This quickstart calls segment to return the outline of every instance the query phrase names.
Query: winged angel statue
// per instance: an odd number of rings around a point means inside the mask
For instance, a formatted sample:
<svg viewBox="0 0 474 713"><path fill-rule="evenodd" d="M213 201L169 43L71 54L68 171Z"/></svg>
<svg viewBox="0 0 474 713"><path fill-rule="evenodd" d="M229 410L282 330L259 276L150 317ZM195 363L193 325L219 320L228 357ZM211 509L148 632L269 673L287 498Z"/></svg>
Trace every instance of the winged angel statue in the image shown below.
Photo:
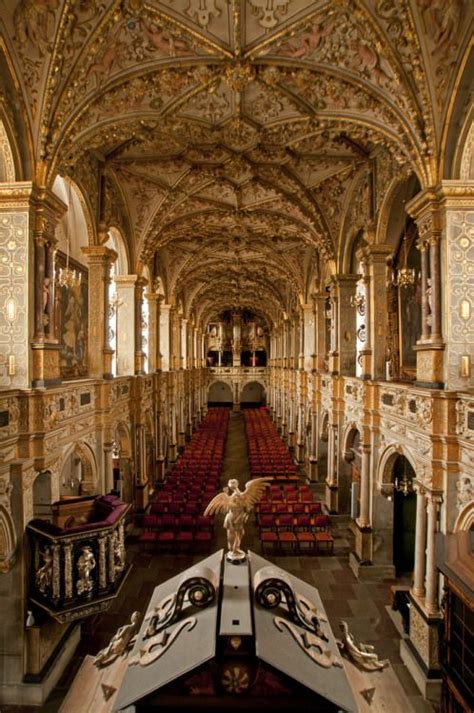
<svg viewBox="0 0 474 713"><path fill-rule="evenodd" d="M239 490L239 480L231 479L221 493L217 494L208 504L204 513L205 516L221 513L225 513L224 524L227 534L228 551L226 557L231 562L237 563L245 559L245 553L240 548L241 541L244 534L244 526L254 505L259 501L272 478L256 478L247 482L244 491Z"/></svg>

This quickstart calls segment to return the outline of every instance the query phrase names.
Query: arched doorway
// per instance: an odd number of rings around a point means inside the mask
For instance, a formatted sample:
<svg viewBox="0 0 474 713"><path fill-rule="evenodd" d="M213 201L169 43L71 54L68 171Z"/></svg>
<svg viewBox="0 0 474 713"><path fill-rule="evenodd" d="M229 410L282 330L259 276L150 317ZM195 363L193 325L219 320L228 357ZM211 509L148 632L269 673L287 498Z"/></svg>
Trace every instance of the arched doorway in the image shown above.
<svg viewBox="0 0 474 713"><path fill-rule="evenodd" d="M45 520L51 520L52 514L51 503L52 505L52 492L51 481L52 475L50 471L42 471L37 476L33 484L33 517Z"/></svg>
<svg viewBox="0 0 474 713"><path fill-rule="evenodd" d="M221 381L211 383L208 393L208 407L220 406L231 407L233 402L233 397L232 390L229 384Z"/></svg>
<svg viewBox="0 0 474 713"><path fill-rule="evenodd" d="M412 484L415 477L415 472L409 461L402 455L398 455L393 464L392 474L394 511L393 516L393 563L395 567L397 576L412 572L414 568L415 536L416 520L416 495L413 489Z"/></svg>
<svg viewBox="0 0 474 713"><path fill-rule="evenodd" d="M265 405L266 398L264 386L260 382L252 381L245 384L242 389L240 397L240 401L241 407L257 407Z"/></svg>
<svg viewBox="0 0 474 713"><path fill-rule="evenodd" d="M64 459L61 470L59 480L59 486L60 498L75 497L96 494L98 490L97 469L94 456L88 445L83 442L75 443Z"/></svg>

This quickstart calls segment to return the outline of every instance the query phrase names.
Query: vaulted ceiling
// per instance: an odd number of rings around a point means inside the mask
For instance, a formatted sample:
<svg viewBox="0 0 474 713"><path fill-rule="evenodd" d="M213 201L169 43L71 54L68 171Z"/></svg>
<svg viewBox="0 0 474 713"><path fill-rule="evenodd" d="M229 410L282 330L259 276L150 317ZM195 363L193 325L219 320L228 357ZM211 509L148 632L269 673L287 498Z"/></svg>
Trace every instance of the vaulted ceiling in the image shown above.
<svg viewBox="0 0 474 713"><path fill-rule="evenodd" d="M91 233L99 223L118 226L129 242L133 265L150 264L153 275L162 277L169 298L180 296L187 311L206 318L229 306L256 308L274 319L306 297L314 279L330 264L338 264L343 243L376 217L388 189L414 171L423 186L437 181L442 133L458 65L472 30L472 5L466 0L129 0L0 0L7 49L15 72L21 81L37 181L52 183L58 171L73 177L84 193L91 217Z"/></svg>

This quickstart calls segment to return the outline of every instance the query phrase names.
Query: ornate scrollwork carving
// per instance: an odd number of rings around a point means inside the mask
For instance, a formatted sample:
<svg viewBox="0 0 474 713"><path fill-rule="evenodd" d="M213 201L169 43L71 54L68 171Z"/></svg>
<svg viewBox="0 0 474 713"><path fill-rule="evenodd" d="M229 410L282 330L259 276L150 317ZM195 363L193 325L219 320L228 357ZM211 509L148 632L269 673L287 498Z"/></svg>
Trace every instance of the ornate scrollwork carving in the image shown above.
<svg viewBox="0 0 474 713"><path fill-rule="evenodd" d="M334 655L325 642L319 637L306 631L302 632L290 622L281 617L274 617L274 625L281 631L286 628L304 652L316 663L325 668L329 668L332 666L342 667L343 665L340 659Z"/></svg>
<svg viewBox="0 0 474 713"><path fill-rule="evenodd" d="M263 607L272 609L278 607L284 599L293 622L316 634L321 639L328 641L327 636L321 628L321 622L327 622L325 615L320 611L306 598L294 590L290 580L286 573L272 567L263 567L255 574L253 584L256 601Z"/></svg>
<svg viewBox="0 0 474 713"><path fill-rule="evenodd" d="M201 567L196 569L180 583L177 592L164 598L145 618L149 622L145 636L150 637L165 629L177 620L183 608L186 595L191 605L201 608L207 607L215 598L217 587L216 577L213 571L205 567Z"/></svg>

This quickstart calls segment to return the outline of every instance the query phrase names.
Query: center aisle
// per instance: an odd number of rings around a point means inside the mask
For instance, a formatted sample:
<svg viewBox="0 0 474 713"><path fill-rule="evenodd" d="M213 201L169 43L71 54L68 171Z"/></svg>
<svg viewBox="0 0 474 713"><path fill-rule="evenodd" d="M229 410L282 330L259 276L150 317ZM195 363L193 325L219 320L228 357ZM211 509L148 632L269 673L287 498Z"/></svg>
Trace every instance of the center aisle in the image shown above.
<svg viewBox="0 0 474 713"><path fill-rule="evenodd" d="M241 412L231 412L230 416L223 462L221 473L221 488L227 485L228 480L235 478L239 481L240 488L243 489L246 483L250 478L250 472L247 451L247 445L244 422L243 416ZM221 516L217 516L215 524L216 543L216 547L227 547L227 540L225 531L222 525L223 520ZM247 526L246 533L255 530L252 517ZM249 546L249 539L246 535L243 545L244 549Z"/></svg>

